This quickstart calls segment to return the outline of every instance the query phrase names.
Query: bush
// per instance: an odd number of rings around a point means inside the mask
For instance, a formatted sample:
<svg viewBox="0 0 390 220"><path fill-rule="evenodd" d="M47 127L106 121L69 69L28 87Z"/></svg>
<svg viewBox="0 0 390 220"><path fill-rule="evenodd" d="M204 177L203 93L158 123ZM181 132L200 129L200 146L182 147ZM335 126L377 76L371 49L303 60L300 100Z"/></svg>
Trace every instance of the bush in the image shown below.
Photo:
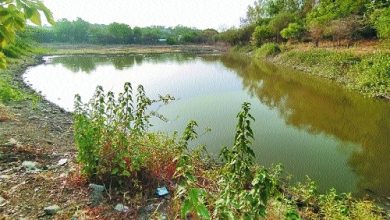
<svg viewBox="0 0 390 220"><path fill-rule="evenodd" d="M258 58L265 58L270 56L274 56L280 53L281 51L281 50L278 44L274 43L267 43L263 45L262 44L261 48L257 49L255 52L255 56Z"/></svg>
<svg viewBox="0 0 390 220"><path fill-rule="evenodd" d="M4 79L1 79L0 77L0 102L7 103L5 102L13 101L17 101L22 99L23 97L22 93L13 87Z"/></svg>
<svg viewBox="0 0 390 220"><path fill-rule="evenodd" d="M196 122L189 122L183 138L184 142L181 154L178 159L178 164L175 176L179 181L179 186L176 191L175 196L175 201L181 205L181 218L186 219L188 213L194 213L202 219L210 219L212 214L214 219L257 219L266 216L267 203L277 190L277 177L272 176L268 171L255 165L255 155L251 147L254 133L251 128L251 124L254 119L249 112L250 108L250 103L244 103L241 110L237 115L238 121L234 144L231 148L224 147L221 152L221 158L224 163L221 167L215 166L209 169L214 171L213 180L208 180L204 178L207 174L200 177L194 173L202 166L196 166L193 162L196 157L193 153L189 152L187 147L187 141L197 137L195 130ZM212 212L206 207L206 200L210 205ZM204 185L205 180L214 186ZM215 190L208 190L213 187Z"/></svg>
<svg viewBox="0 0 390 220"><path fill-rule="evenodd" d="M377 30L377 34L379 38L387 39L390 38L390 7L386 7L388 8L380 9L376 10L371 16L371 20L373 23L376 30Z"/></svg>
<svg viewBox="0 0 390 220"><path fill-rule="evenodd" d="M148 108L152 103L161 102L165 103L172 99L171 97L161 97L157 100L152 100L147 97L142 86L138 86L137 93L133 98L133 91L130 83L125 83L124 92L120 94L117 100L112 92L104 93L102 87L97 88L94 98L87 104L83 104L80 99L80 96L76 96L75 103L74 125L75 141L78 148L78 159L82 163L84 173L93 178L96 177L104 182L114 180L114 181L129 178L136 182L138 173L142 170L149 175L155 174L159 177L163 178L165 174L163 170L172 168L173 154L174 148L167 148L167 146L172 145L170 139L161 139L159 135L146 132L149 126L149 119L153 116L163 117L152 111L148 112ZM159 158L157 165L152 158ZM174 168L168 176L172 177ZM152 168L158 169L157 171Z"/></svg>
<svg viewBox="0 0 390 220"><path fill-rule="evenodd" d="M326 35L330 36L334 39L333 40L338 42L338 46L340 46L340 40L346 40L351 41L355 38L356 38L359 32L359 30L362 30L363 25L362 18L358 16L349 16L349 17L338 19L331 21L329 25L326 30Z"/></svg>
<svg viewBox="0 0 390 220"><path fill-rule="evenodd" d="M290 24L288 23L292 23L296 21L297 20L297 16L294 14L286 12L282 12L273 17L270 21L269 26L272 31L276 36L276 41L279 42L280 36L280 32Z"/></svg>
<svg viewBox="0 0 390 220"><path fill-rule="evenodd" d="M373 96L390 96L390 54L385 54L381 53L383 54L378 54L364 58L352 71L352 74L356 74L356 87L362 92L368 95Z"/></svg>
<svg viewBox="0 0 390 220"><path fill-rule="evenodd" d="M304 32L304 27L301 25L297 23L290 23L287 28L285 28L280 32L281 36L285 39L292 40L299 40L301 39Z"/></svg>
<svg viewBox="0 0 390 220"><path fill-rule="evenodd" d="M269 40L272 36L272 35L271 31L269 27L265 25L260 25L262 26L257 26L254 31L252 35L252 43L257 46L259 46Z"/></svg>

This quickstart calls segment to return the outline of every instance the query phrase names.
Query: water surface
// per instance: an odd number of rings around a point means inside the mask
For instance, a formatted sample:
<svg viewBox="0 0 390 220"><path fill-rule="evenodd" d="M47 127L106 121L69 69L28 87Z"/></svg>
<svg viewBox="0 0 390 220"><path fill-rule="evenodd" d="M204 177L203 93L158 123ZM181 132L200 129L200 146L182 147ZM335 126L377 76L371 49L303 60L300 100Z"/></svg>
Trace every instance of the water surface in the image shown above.
<svg viewBox="0 0 390 220"><path fill-rule="evenodd" d="M266 166L278 163L282 163L288 173L293 174L293 181L302 181L308 175L319 184L321 191L334 187L341 192L354 192L357 196L371 191L383 196L390 196L390 104L384 101L365 98L355 93L346 90L329 81L278 67L244 57L231 55L217 56L212 55L202 56L179 54L162 54L155 55L101 56L79 56L49 57L44 64L30 68L24 75L25 81L31 84L34 89L41 92L50 101L71 112L74 95L78 92L85 102L92 96L97 85L102 85L105 90L111 90L117 93L121 91L125 82L131 82L134 86L141 83L149 96L156 97L160 94L170 94L178 99L169 105L161 108L160 112L170 120L167 124L155 119L153 129L167 132L182 131L190 119L196 120L202 129L211 127L212 131L201 136L197 143L206 144L210 153L217 154L223 145L232 145L236 121L235 117L243 101L252 103L252 114L256 119L253 128L255 135L254 148L258 162Z"/></svg>

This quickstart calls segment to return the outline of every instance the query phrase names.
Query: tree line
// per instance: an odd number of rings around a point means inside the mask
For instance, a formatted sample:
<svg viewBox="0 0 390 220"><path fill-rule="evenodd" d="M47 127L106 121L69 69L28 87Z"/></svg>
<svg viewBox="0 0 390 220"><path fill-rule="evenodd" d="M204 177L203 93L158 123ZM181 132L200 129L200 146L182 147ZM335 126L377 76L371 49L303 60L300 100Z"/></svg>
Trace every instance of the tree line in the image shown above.
<svg viewBox="0 0 390 220"><path fill-rule="evenodd" d="M219 35L219 39L227 42L233 45L242 45L251 43L252 45L259 46L268 42L277 42L288 41L292 42L305 41L312 41L317 47L321 40L329 40L339 44L343 41L349 44L354 40L365 39L390 39L390 0L256 0L253 5L249 6L246 17L242 19L242 27L229 29Z"/></svg>
<svg viewBox="0 0 390 220"><path fill-rule="evenodd" d="M196 44L209 44L215 42L215 37L218 33L216 30L212 29L199 30L199 29L182 26L179 25L175 27L154 26L146 27L131 27L127 24L115 22L107 25L103 24L92 24L80 18L79 18L74 21L70 21L66 19L62 19L58 21L52 26L31 26L26 30L26 34L33 39L39 42L46 43L51 43L55 42L60 43L77 43L100 44L156 44L160 43L175 44L185 44L189 43Z"/></svg>

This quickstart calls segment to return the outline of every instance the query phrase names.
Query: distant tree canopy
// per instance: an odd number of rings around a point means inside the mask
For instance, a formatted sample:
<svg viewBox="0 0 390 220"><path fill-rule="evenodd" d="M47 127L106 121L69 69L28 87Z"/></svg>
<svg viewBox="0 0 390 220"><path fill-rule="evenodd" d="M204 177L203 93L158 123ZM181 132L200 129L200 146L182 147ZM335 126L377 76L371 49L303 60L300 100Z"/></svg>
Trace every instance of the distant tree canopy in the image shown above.
<svg viewBox="0 0 390 220"><path fill-rule="evenodd" d="M243 23L240 28L231 29L219 34L219 39L227 42L231 44L246 44L251 43L258 46L267 42L273 41L292 40L290 41L311 40L318 46L319 41L325 39L334 41L339 43L342 39L348 42L358 39L371 39L375 38L390 39L390 0L256 0L253 5L248 7L246 18L242 19ZM252 30L251 39L247 41L240 36L246 35L248 30Z"/></svg>
<svg viewBox="0 0 390 220"><path fill-rule="evenodd" d="M57 21L55 25L51 27L29 27L28 34L30 37L39 42L50 43L50 42L69 43L80 43L103 44L155 44L162 43L175 44L198 43L213 43L218 32L213 29L200 30L183 26L169 27L160 26L142 27L135 27L131 28L129 25L115 22L108 25L100 24L92 24L79 18L74 21L71 21L64 19Z"/></svg>
<svg viewBox="0 0 390 220"><path fill-rule="evenodd" d="M2 0L0 3L0 69L6 67L6 62L4 53L6 49L12 45L15 41L17 37L17 32L24 30L28 21L29 21L36 25L41 25L41 15L40 13L44 14L49 23L54 23L51 11L39 0Z"/></svg>

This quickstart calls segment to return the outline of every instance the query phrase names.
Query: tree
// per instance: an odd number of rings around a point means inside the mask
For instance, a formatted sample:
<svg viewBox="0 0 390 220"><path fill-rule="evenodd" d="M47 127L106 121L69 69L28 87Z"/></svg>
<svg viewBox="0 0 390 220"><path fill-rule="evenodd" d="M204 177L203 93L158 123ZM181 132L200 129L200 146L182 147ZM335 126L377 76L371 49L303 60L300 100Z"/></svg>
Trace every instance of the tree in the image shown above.
<svg viewBox="0 0 390 220"><path fill-rule="evenodd" d="M73 36L70 36L73 31L72 27L72 23L68 20L66 19L62 19L58 21L57 21L53 28L55 36L56 41L64 42L72 40L73 42Z"/></svg>
<svg viewBox="0 0 390 220"><path fill-rule="evenodd" d="M70 37L72 37L74 42L81 43L85 43L88 41L90 24L82 19L81 18L77 18L77 20L72 22L73 29L71 33L70 32Z"/></svg>
<svg viewBox="0 0 390 220"><path fill-rule="evenodd" d="M114 22L109 25L108 26L108 31L110 34L112 38L113 36L114 43L123 43L121 44L130 43L132 40L133 36L133 32L131 28L126 24L122 24Z"/></svg>
<svg viewBox="0 0 390 220"><path fill-rule="evenodd" d="M379 9L375 10L371 16L371 20L377 32L377 36L384 39L387 38L387 39L390 38L390 7L385 7L387 8Z"/></svg>
<svg viewBox="0 0 390 220"><path fill-rule="evenodd" d="M349 43L361 28L362 26L361 18L357 16L350 16L348 17L334 20L330 22L330 24L327 29L327 34L332 36L333 40L333 41L337 41L338 46L340 46L340 40L347 40L349 46Z"/></svg>
<svg viewBox="0 0 390 220"><path fill-rule="evenodd" d="M41 18L40 11L44 14L48 22L52 24L55 23L51 12L41 1L37 0L4 0L0 2L0 68L6 68L6 63L5 56L3 50L6 46L13 43L15 39L18 32L24 30L28 21L32 22L32 23L37 25L41 25Z"/></svg>
<svg viewBox="0 0 390 220"><path fill-rule="evenodd" d="M252 35L252 41L254 45L259 46L266 42L266 41L272 37L272 34L269 27L265 25L260 25L262 26L256 26L256 27Z"/></svg>
<svg viewBox="0 0 390 220"><path fill-rule="evenodd" d="M214 29L206 29L202 31L201 31L200 35L202 43L214 43L215 39L215 36L218 35L218 31Z"/></svg>
<svg viewBox="0 0 390 220"><path fill-rule="evenodd" d="M283 38L289 40L300 40L304 32L304 27L301 25L297 23L290 23L287 28L284 28L280 33Z"/></svg>
<svg viewBox="0 0 390 220"><path fill-rule="evenodd" d="M283 29L287 27L289 23L295 22L297 19L296 15L292 13L287 12L283 12L279 14L278 14L270 20L269 26L271 30L276 37L276 41L279 42L280 37L280 33Z"/></svg>
<svg viewBox="0 0 390 220"><path fill-rule="evenodd" d="M139 43L140 43L140 41L142 37L142 29L139 27L134 27L133 30L133 34L134 42Z"/></svg>

